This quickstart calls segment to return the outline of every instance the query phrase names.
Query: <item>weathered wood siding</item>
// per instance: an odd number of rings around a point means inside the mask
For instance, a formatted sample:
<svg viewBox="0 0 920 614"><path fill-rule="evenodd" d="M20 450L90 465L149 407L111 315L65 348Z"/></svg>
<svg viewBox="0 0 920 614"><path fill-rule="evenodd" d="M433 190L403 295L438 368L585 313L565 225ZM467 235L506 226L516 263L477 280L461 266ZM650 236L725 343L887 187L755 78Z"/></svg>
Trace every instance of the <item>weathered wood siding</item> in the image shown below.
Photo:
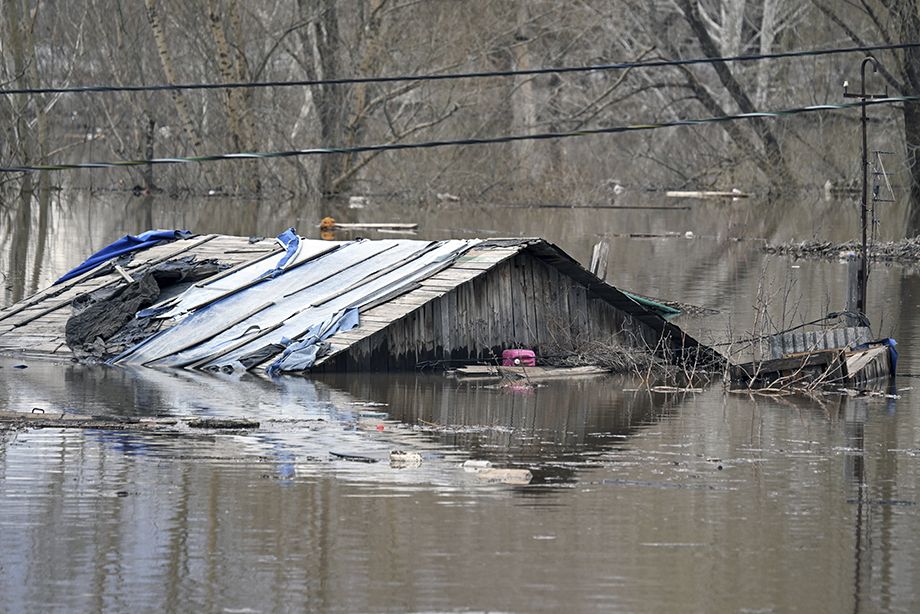
<svg viewBox="0 0 920 614"><path fill-rule="evenodd" d="M532 348L539 352L544 347L558 346L574 339L582 342L607 340L615 335L622 344L655 346L660 336L657 332L598 298L591 297L587 288L529 253L510 249L491 249L486 255L464 260L422 282L420 288L364 313L360 328L334 336L331 340L335 355L317 365L314 371L372 371L412 369L424 361L484 359L499 355L502 349L516 347Z"/></svg>

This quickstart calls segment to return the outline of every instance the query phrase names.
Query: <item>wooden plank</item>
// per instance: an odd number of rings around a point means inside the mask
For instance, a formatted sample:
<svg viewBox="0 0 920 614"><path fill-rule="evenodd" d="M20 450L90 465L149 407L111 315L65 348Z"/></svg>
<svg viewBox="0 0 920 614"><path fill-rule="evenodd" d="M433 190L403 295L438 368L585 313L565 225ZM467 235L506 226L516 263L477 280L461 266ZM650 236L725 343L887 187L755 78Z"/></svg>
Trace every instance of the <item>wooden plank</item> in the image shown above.
<svg viewBox="0 0 920 614"><path fill-rule="evenodd" d="M159 254L150 250L156 250L159 245L139 253L150 255L146 260L134 260L128 264L125 268L129 270L134 270L144 266L149 267L172 259L181 254L186 253L217 238L220 235L212 234L203 237L197 240L179 240L173 243L165 244L171 247L178 245L179 249L170 250L165 254ZM184 241L191 241L191 245L184 245Z"/></svg>
<svg viewBox="0 0 920 614"><path fill-rule="evenodd" d="M386 315L374 314L370 314L362 312L360 315L360 324L363 326L365 322L382 322L387 323L391 322L395 319Z"/></svg>
<svg viewBox="0 0 920 614"><path fill-rule="evenodd" d="M530 308L532 316L529 328L530 336L530 348L540 347L541 331L544 327L542 319L542 306L545 298L537 286L537 281L539 277L539 273L537 269L541 264L536 258L530 258L530 264L527 277L529 293Z"/></svg>
<svg viewBox="0 0 920 614"><path fill-rule="evenodd" d="M496 266L496 263L479 261L462 261L464 262L457 261L449 268L453 270L474 271L486 271L490 270Z"/></svg>
<svg viewBox="0 0 920 614"><path fill-rule="evenodd" d="M512 323L513 339L515 346L526 346L526 332L527 306L522 281L522 276L524 272L521 267L521 258L519 256L510 261L511 267L509 281L510 300L512 305Z"/></svg>
<svg viewBox="0 0 920 614"><path fill-rule="evenodd" d="M363 322L366 317L372 320L391 321L402 317L416 308L418 306L410 305L404 305L387 303L380 306L376 307L371 311L367 312L362 312L359 319Z"/></svg>
<svg viewBox="0 0 920 614"><path fill-rule="evenodd" d="M371 335L376 331L361 329L354 329L354 330L336 334L328 339L329 342L333 342L337 344L343 344L350 347L355 343Z"/></svg>
<svg viewBox="0 0 920 614"><path fill-rule="evenodd" d="M473 330L475 314L475 300L472 283L468 283L461 286L457 289L458 309L458 320L457 324L458 340L457 338L458 349L462 350L463 354L462 358L468 359L472 348L474 332Z"/></svg>
<svg viewBox="0 0 920 614"><path fill-rule="evenodd" d="M482 274L485 271L472 269L464 269L453 267L449 267L436 274L429 277L423 280L429 282L449 282L455 286L468 281Z"/></svg>
<svg viewBox="0 0 920 614"><path fill-rule="evenodd" d="M591 262L588 270L600 279L605 279L608 264L609 246L609 239L603 239L593 246Z"/></svg>
<svg viewBox="0 0 920 614"><path fill-rule="evenodd" d="M471 365L457 369L452 373L463 379L497 379L505 377L533 381L559 380L580 377L604 375L609 374L611 370L596 366L587 366L566 368L548 367L508 367L489 365Z"/></svg>
<svg viewBox="0 0 920 614"><path fill-rule="evenodd" d="M334 225L335 228L348 229L383 229L406 230L413 230L418 228L418 223L342 223L336 222Z"/></svg>
<svg viewBox="0 0 920 614"><path fill-rule="evenodd" d="M62 337L58 337L51 342L35 346L30 349L36 352L50 354L63 353L70 353L70 350L66 343ZM62 349L66 351L61 352Z"/></svg>
<svg viewBox="0 0 920 614"><path fill-rule="evenodd" d="M170 259L179 254L184 253L214 238L218 235L209 235L189 245L182 245L182 240L165 244L172 247L179 243L180 249L169 249L165 255L160 254L159 246L154 246L139 253L148 255L147 260L136 260L126 265L126 269L135 270L143 266L153 266ZM69 304L74 297L60 301L53 306L45 309L38 315L17 323L18 327L30 322L45 313L49 313ZM121 282L123 281L119 275L112 274L106 276L109 280L104 283L97 285L95 289ZM21 309L4 315L2 319L8 317L42 301L46 295L42 295L38 301L25 306ZM60 290L67 291L75 289L81 283L71 280ZM101 264L85 275L102 268L111 261ZM75 294L84 294L90 290L80 290ZM81 280L85 278L81 276L76 280Z"/></svg>
<svg viewBox="0 0 920 614"><path fill-rule="evenodd" d="M444 293L423 293L418 291L414 291L409 293L402 295L395 299L384 304L384 305L401 306L407 306L418 307L430 301L441 297Z"/></svg>
<svg viewBox="0 0 920 614"><path fill-rule="evenodd" d="M500 320L500 277L491 271L486 277L482 278L482 282L486 288L486 301L482 308L481 316L486 323L484 327L486 334L481 350L488 353L482 355L492 357L494 350L500 345L500 337L502 330Z"/></svg>
<svg viewBox="0 0 920 614"><path fill-rule="evenodd" d="M502 295L502 322L504 329L504 338L503 347L510 347L516 345L517 341L515 337L514 320L515 305L513 291L513 284L512 280L514 265L513 261L509 259L504 265L504 276L501 283Z"/></svg>
<svg viewBox="0 0 920 614"><path fill-rule="evenodd" d="M756 376L756 382L770 382L778 378L798 375L805 377L816 375L822 375L829 381L838 379L846 374L846 364L842 351L837 349L787 355L783 358L731 366L730 370L732 382L747 383Z"/></svg>
<svg viewBox="0 0 920 614"><path fill-rule="evenodd" d="M394 299L394 301L398 301L404 298L413 297L424 298L428 300L432 300L436 298L439 298L447 293L447 291L439 290L426 287L419 287Z"/></svg>
<svg viewBox="0 0 920 614"><path fill-rule="evenodd" d="M66 300L68 301L54 303L44 308L24 319L13 323L16 328L19 328L26 325L51 313L69 305L73 300Z"/></svg>
<svg viewBox="0 0 920 614"><path fill-rule="evenodd" d="M582 286L577 284L573 284L575 302L573 306L574 311L573 318L577 323L579 332L588 333L587 318L586 319L587 307L587 290Z"/></svg>
<svg viewBox="0 0 920 614"><path fill-rule="evenodd" d="M455 284L447 282L428 282L428 280L419 281L421 287L433 292L436 292L440 296L456 288L460 283Z"/></svg>
<svg viewBox="0 0 920 614"><path fill-rule="evenodd" d="M887 346L881 346L858 352L849 354L846 361L848 372L851 376L857 373L881 354L889 352Z"/></svg>
<svg viewBox="0 0 920 614"><path fill-rule="evenodd" d="M453 354L457 346L456 330L457 326L457 298L458 292L455 290L445 295L444 299L448 315L448 325L445 350L448 357L453 358Z"/></svg>
<svg viewBox="0 0 920 614"><path fill-rule="evenodd" d="M40 347L52 345L56 347L64 341L61 338L53 336L29 336L22 339L15 339L16 343L11 345L4 344L0 344L0 348L3 352L30 353L42 354L47 352L36 350Z"/></svg>
<svg viewBox="0 0 920 614"><path fill-rule="evenodd" d="M479 262L496 264L506 259L514 256L523 250L521 247L510 247L508 248L474 248L457 258L456 263L468 263Z"/></svg>
<svg viewBox="0 0 920 614"><path fill-rule="evenodd" d="M436 357L440 359L439 349L441 346L441 303L444 299L441 297L422 307L422 309L430 310L428 314L430 330L429 334L432 354Z"/></svg>
<svg viewBox="0 0 920 614"><path fill-rule="evenodd" d="M0 322L19 313L24 310L40 304L49 297L58 297L82 284L85 280L109 264L107 261L77 277L66 282L60 286L51 286L35 295L8 307L0 313ZM114 278L114 275L107 275L107 277Z"/></svg>

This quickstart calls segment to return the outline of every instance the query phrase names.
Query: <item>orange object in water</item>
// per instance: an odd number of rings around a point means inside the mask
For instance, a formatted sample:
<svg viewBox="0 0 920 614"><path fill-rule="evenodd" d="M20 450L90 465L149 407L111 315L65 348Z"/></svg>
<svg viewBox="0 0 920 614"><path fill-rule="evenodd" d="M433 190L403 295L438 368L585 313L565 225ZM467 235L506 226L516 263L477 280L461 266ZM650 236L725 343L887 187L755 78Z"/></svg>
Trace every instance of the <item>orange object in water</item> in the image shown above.
<svg viewBox="0 0 920 614"><path fill-rule="evenodd" d="M320 230L330 230L334 228L336 224L335 219L331 217L327 216L322 219L320 223Z"/></svg>

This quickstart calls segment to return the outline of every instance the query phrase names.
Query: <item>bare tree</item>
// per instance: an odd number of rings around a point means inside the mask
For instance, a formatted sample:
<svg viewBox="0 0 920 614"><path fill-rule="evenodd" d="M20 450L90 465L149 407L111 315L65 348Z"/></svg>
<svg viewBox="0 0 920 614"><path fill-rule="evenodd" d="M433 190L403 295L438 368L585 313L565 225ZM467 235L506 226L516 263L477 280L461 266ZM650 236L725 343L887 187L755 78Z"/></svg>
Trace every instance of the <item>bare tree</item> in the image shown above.
<svg viewBox="0 0 920 614"><path fill-rule="evenodd" d="M866 45L869 36L880 37L887 42L915 43L920 39L920 4L915 0L880 0L876 3L865 0L852 4L857 9L845 13L838 7L822 0L813 0L814 4L825 17L839 28L850 40L858 45ZM920 103L906 102L901 105L903 124L903 140L906 158L905 163L910 175L909 210L906 228L908 236L920 235ZM913 47L888 54L880 68L880 74L891 88L906 95L915 95L920 92L920 49ZM893 65L893 70L888 70L887 65Z"/></svg>

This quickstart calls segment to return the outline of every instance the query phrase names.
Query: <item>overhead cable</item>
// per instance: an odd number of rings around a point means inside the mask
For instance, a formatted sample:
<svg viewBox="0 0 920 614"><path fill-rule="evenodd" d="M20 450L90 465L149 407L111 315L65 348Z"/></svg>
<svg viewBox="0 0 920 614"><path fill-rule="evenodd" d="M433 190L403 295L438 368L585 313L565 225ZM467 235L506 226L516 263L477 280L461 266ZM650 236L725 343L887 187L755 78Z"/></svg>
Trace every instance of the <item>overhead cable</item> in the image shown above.
<svg viewBox="0 0 920 614"><path fill-rule="evenodd" d="M645 131L685 126L693 126L763 118L778 118L802 114L836 111L867 106L920 101L920 95L881 98L849 103L815 105L781 110L765 111L692 119L681 119L663 122L602 127L565 131L472 138L403 143L374 144L342 147L325 147L269 152L230 153L199 156L143 159L133 160L10 166L0 168L1 173L110 168L123 168L150 165L184 164L231 160L282 158L420 149L429 149L458 146L486 145L526 141L552 140L592 135L610 134Z"/></svg>
<svg viewBox="0 0 920 614"><path fill-rule="evenodd" d="M298 80L281 80L250 82L201 83L138 85L92 85L65 87L19 88L0 89L0 95L94 93L165 91L267 88L276 87L309 87L314 86L433 81L444 81L464 79L474 79L611 71L724 63L751 62L804 57L810 57L865 52L894 50L920 47L920 42L870 45L717 57L707 57L671 60L666 59L577 66L544 67L528 69L388 76L374 76Z"/></svg>

